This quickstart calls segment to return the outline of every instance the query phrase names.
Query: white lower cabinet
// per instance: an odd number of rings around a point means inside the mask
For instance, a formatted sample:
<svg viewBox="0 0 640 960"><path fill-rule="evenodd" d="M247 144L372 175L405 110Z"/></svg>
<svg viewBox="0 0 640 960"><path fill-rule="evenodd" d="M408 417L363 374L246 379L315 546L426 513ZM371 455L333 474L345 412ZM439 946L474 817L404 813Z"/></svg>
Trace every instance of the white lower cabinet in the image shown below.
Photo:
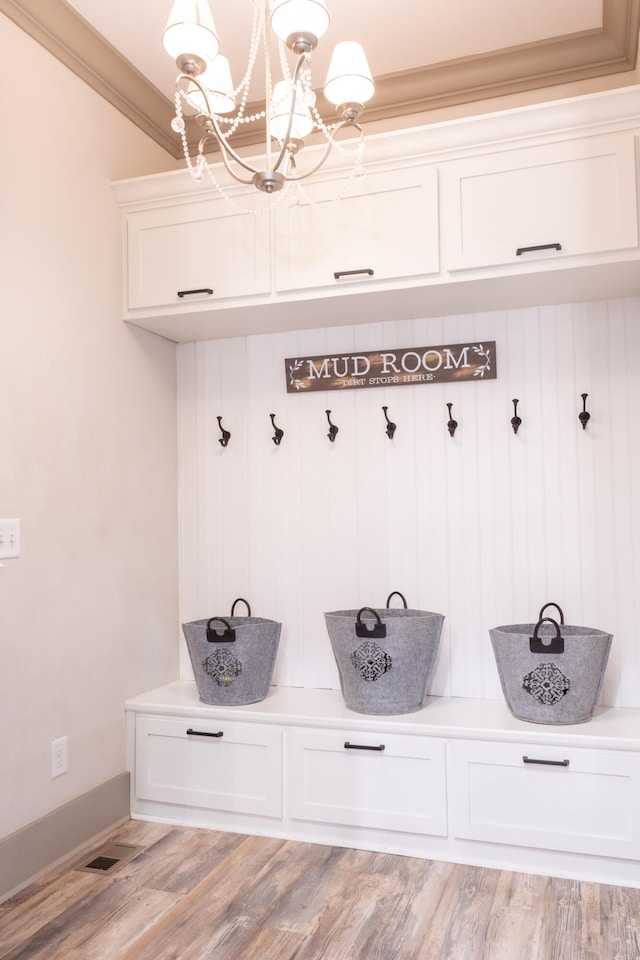
<svg viewBox="0 0 640 960"><path fill-rule="evenodd" d="M288 732L289 757L288 778L291 818L296 819L386 830L443 836L447 835L447 815L445 742L437 739L388 734L356 733L343 730L293 730Z"/></svg>
<svg viewBox="0 0 640 960"><path fill-rule="evenodd" d="M545 746L533 743L490 743L474 741L457 741L448 745L452 802L452 833L459 838L602 856L636 859L640 857L640 756L629 752Z"/></svg>
<svg viewBox="0 0 640 960"><path fill-rule="evenodd" d="M238 813L277 817L282 816L282 732L278 727L224 721L182 718L138 717L136 723L135 795L140 800Z"/></svg>
<svg viewBox="0 0 640 960"><path fill-rule="evenodd" d="M504 702L433 697L419 713L395 717L364 716L346 709L339 691L274 688L264 702L236 708L202 705L193 682L179 681L127 701L132 817L229 831L348 846L413 856L640 887L640 711L606 708L589 723L571 727L536 725L513 719Z"/></svg>

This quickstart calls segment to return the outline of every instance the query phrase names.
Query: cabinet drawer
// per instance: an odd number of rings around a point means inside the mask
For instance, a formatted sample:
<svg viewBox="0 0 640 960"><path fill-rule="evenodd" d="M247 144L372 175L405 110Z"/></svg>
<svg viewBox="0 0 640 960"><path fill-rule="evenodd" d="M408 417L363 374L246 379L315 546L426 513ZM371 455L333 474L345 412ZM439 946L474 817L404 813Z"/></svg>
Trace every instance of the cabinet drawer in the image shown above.
<svg viewBox="0 0 640 960"><path fill-rule="evenodd" d="M536 261L633 248L638 245L637 204L634 137L632 133L620 133L496 153L444 164L442 170L443 208L446 215L445 268L455 270L510 264L526 265Z"/></svg>
<svg viewBox="0 0 640 960"><path fill-rule="evenodd" d="M139 799L247 814L258 814L277 817L282 815L282 732L276 727L212 720L139 717L136 722L136 752L135 793Z"/></svg>
<svg viewBox="0 0 640 960"><path fill-rule="evenodd" d="M437 273L439 269L438 200L437 170L433 167L418 167L371 174L350 184L347 196L333 202L340 191L340 184L333 181L304 185L309 200L286 200L276 211L276 290L281 291L330 286L337 290L378 281L422 276Z"/></svg>
<svg viewBox="0 0 640 960"><path fill-rule="evenodd" d="M461 838L622 858L637 858L640 854L640 756L628 752L542 746L524 742L516 744L467 742L451 743L449 752L454 835Z"/></svg>
<svg viewBox="0 0 640 960"><path fill-rule="evenodd" d="M442 836L447 834L445 755L445 742L432 739L397 735L356 733L341 730L313 731L304 729L289 731L291 817L296 819Z"/></svg>
<svg viewBox="0 0 640 960"><path fill-rule="evenodd" d="M129 309L171 306L187 309L201 308L214 300L269 293L270 288L269 219L264 215L241 214L223 200L209 200L128 213L125 218L126 228Z"/></svg>

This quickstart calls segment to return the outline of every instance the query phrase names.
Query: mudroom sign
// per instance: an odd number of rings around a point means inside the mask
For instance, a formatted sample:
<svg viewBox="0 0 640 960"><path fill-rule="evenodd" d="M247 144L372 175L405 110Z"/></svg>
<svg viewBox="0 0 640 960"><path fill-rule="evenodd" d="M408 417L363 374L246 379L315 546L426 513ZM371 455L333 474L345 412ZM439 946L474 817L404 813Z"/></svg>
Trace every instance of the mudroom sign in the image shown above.
<svg viewBox="0 0 640 960"><path fill-rule="evenodd" d="M496 379L496 348L494 340L481 342L347 354L285 359L287 393L373 387Z"/></svg>

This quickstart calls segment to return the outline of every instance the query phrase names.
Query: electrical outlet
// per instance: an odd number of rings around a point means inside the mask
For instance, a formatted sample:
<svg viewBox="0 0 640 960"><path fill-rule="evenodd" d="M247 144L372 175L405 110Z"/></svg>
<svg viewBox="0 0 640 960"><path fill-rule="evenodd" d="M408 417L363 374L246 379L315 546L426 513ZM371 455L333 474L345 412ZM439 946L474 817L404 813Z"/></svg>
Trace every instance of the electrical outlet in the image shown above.
<svg viewBox="0 0 640 960"><path fill-rule="evenodd" d="M0 519L0 560L14 558L20 557L20 519Z"/></svg>
<svg viewBox="0 0 640 960"><path fill-rule="evenodd" d="M67 772L68 766L68 758L67 753L68 741L66 736L51 741L51 779L55 778Z"/></svg>

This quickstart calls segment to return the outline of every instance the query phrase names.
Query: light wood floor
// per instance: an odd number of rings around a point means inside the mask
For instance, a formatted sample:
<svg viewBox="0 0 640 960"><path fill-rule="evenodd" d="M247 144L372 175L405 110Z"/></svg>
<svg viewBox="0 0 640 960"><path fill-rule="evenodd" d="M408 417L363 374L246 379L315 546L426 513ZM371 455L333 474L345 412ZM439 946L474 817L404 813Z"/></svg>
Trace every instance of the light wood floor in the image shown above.
<svg viewBox="0 0 640 960"><path fill-rule="evenodd" d="M143 853L111 874L96 875L77 870L78 859L56 870L0 906L0 958L8 960L404 960L640 960L640 890L555 879L324 846L131 821L119 829L109 839L146 846Z"/></svg>

